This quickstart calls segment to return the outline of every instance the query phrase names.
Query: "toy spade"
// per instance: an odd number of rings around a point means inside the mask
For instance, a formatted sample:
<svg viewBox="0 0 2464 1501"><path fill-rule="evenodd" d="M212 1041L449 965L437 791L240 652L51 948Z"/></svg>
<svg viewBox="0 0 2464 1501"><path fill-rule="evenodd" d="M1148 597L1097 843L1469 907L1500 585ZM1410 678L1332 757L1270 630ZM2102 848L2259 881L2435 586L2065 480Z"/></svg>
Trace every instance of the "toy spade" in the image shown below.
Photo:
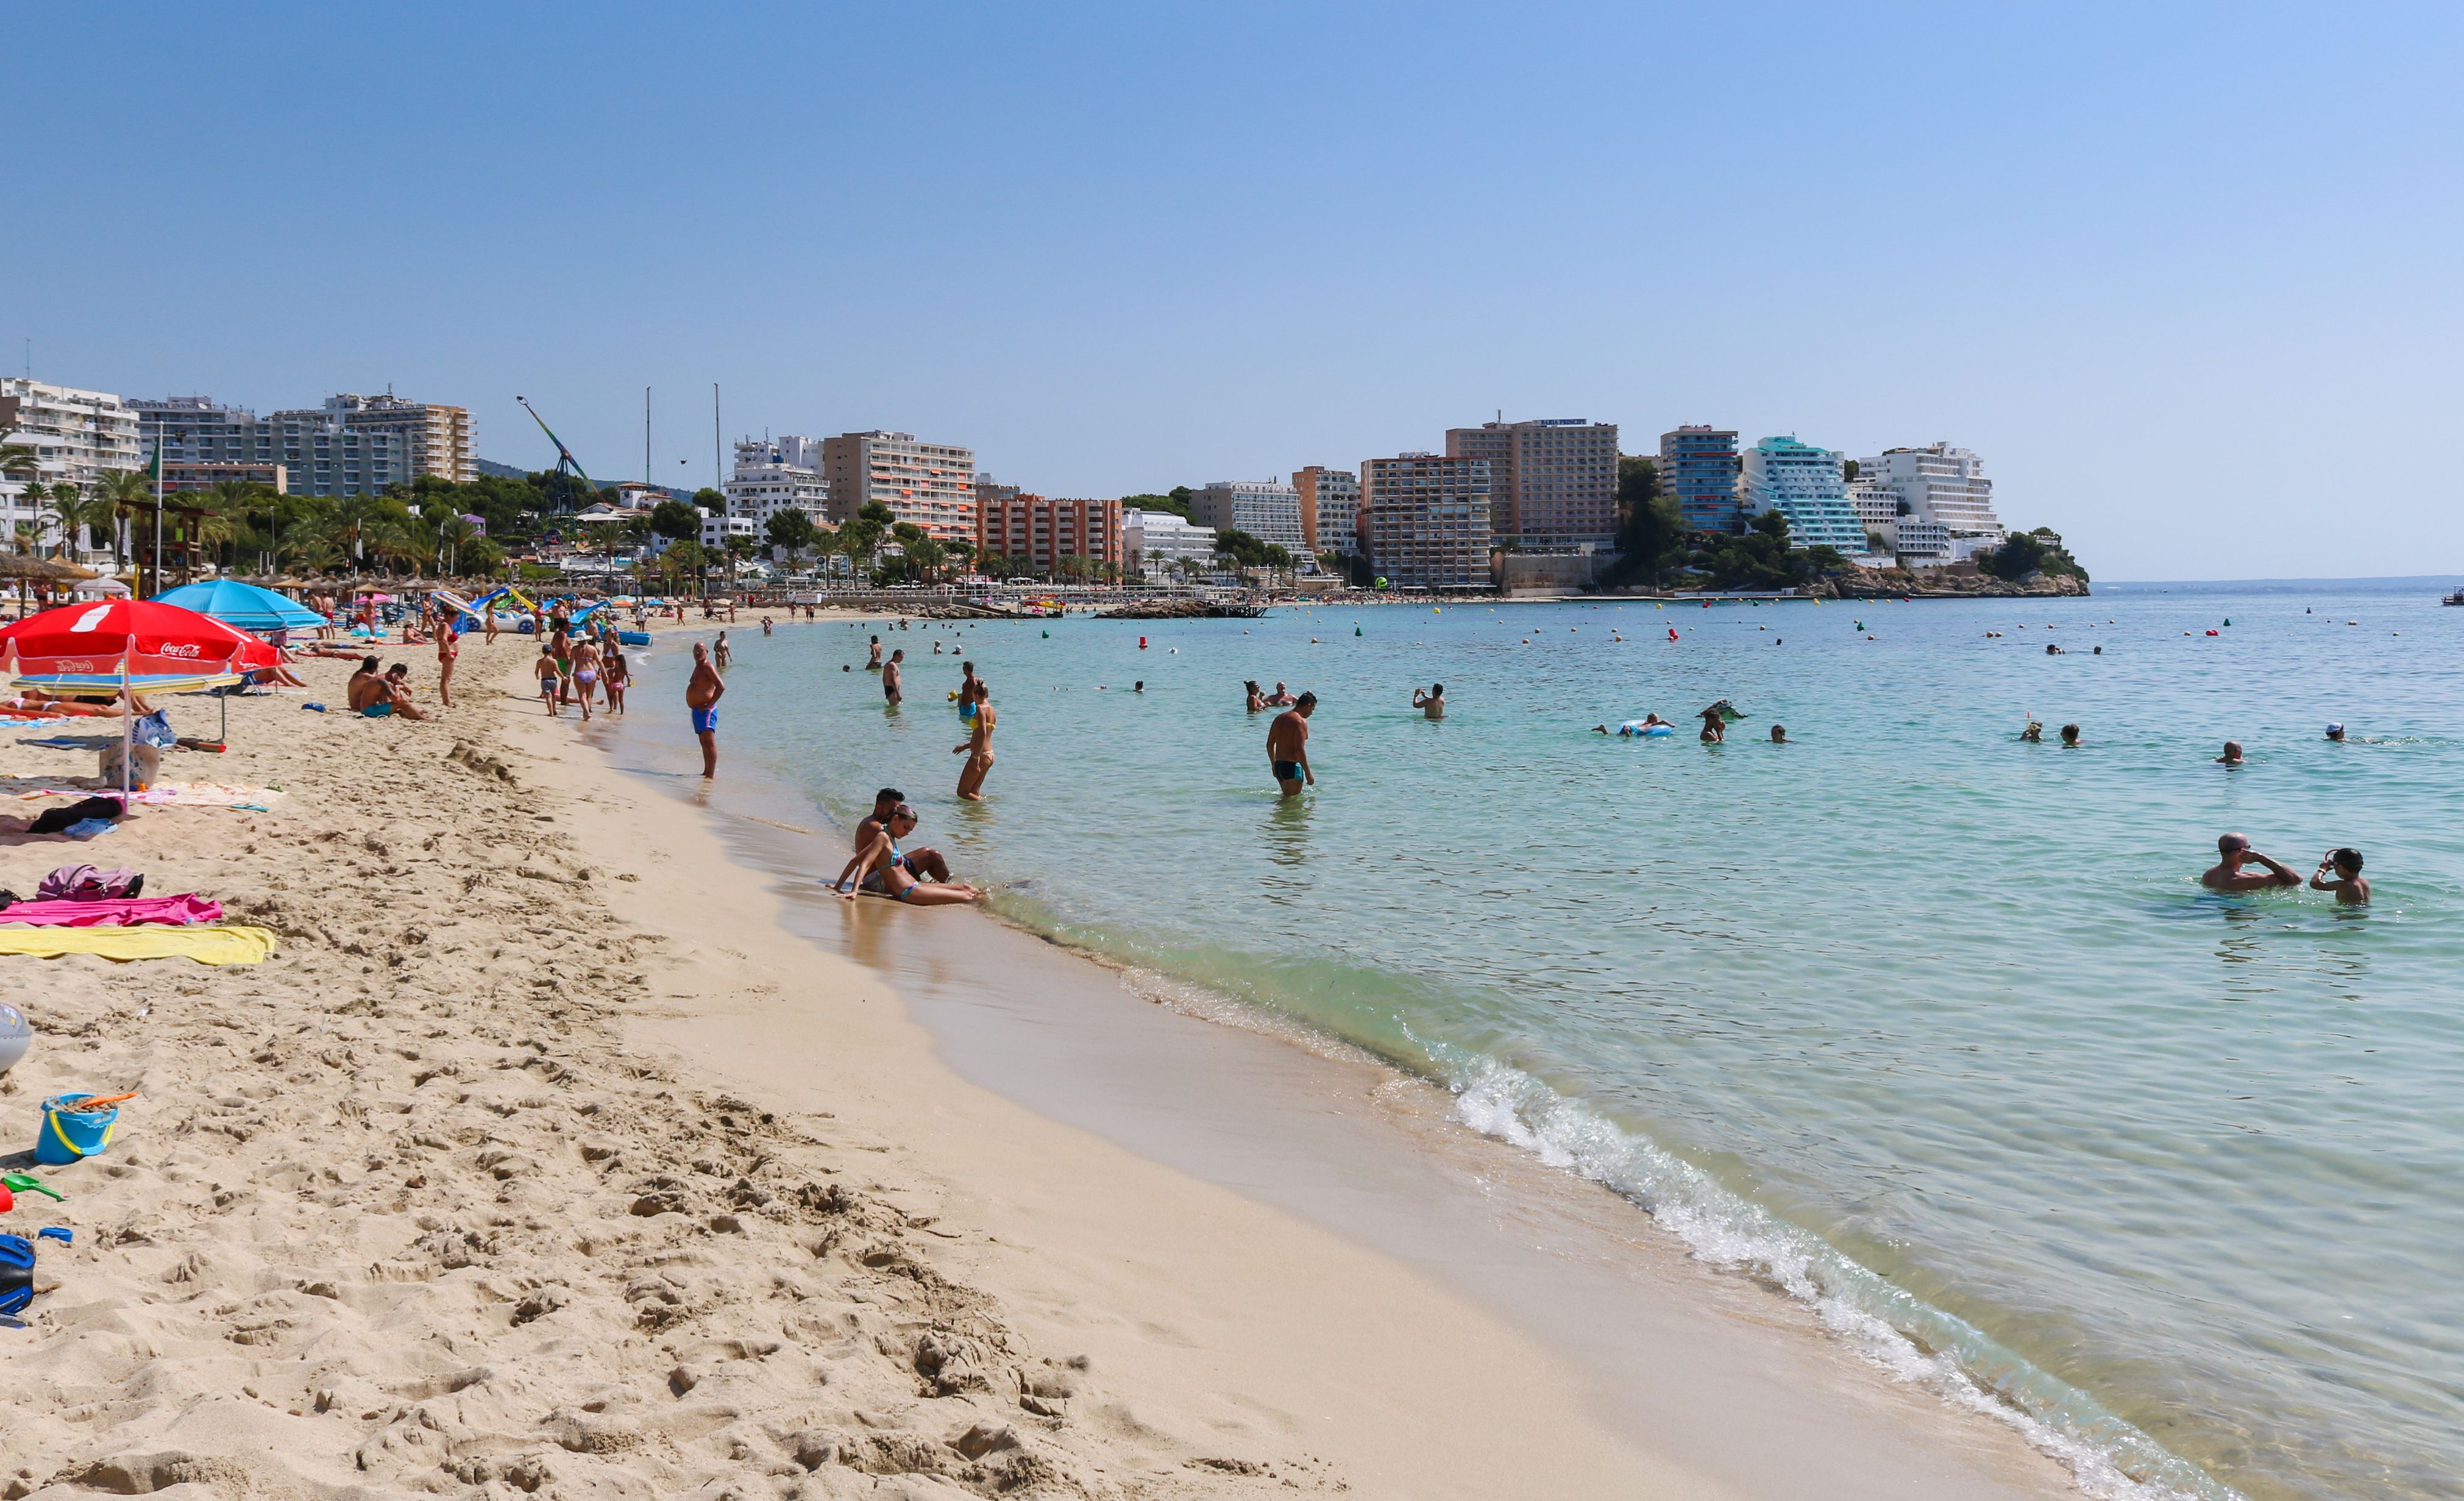
<svg viewBox="0 0 2464 1501"><path fill-rule="evenodd" d="M51 1188L30 1174L7 1174L0 1176L0 1185L18 1192L33 1192L45 1195L56 1202L65 1202L65 1196Z"/></svg>

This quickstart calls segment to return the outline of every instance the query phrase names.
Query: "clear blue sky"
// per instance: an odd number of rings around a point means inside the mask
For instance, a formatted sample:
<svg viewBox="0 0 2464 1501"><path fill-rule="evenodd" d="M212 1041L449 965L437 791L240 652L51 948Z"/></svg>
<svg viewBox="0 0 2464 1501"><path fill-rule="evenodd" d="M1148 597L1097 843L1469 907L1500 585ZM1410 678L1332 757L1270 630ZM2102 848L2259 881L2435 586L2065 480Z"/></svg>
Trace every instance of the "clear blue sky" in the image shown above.
<svg viewBox="0 0 2464 1501"><path fill-rule="evenodd" d="M657 475L709 482L712 381L723 384L727 433L896 428L976 448L982 468L1047 494L1112 495L1441 446L1443 428L1507 414L1617 420L1631 453L1684 421L1789 434L1857 453L1947 438L1984 454L2007 521L2058 527L2101 579L2413 573L2464 566L2456 434L2459 387L2459 16L2454 6L963 5L781 8L497 5L33 8L11 20L15 202L0 337L31 338L37 377L138 395L201 391L265 410L383 386L473 408L484 456L537 467L552 454L513 400L531 396L603 482L642 472L641 388L657 389Z"/></svg>

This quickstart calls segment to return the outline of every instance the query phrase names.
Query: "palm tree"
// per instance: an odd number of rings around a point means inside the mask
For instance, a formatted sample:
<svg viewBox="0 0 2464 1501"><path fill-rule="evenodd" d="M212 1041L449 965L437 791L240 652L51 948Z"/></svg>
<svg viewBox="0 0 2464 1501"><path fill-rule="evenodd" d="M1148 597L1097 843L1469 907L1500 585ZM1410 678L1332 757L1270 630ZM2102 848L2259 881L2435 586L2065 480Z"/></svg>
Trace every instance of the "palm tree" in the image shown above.
<svg viewBox="0 0 2464 1501"><path fill-rule="evenodd" d="M341 548L315 520L296 522L281 535L276 554L292 569L306 572L327 571L339 568L345 559Z"/></svg>
<svg viewBox="0 0 2464 1501"><path fill-rule="evenodd" d="M54 483L50 488L50 504L45 513L55 525L66 526L65 516L77 505L81 494L77 485L71 481L64 480Z"/></svg>
<svg viewBox="0 0 2464 1501"><path fill-rule="evenodd" d="M98 531L110 535L117 511L112 501L101 494L89 497L55 501L54 507L62 534L62 543L72 562L90 547L94 534Z"/></svg>
<svg viewBox="0 0 2464 1501"><path fill-rule="evenodd" d="M370 527L385 513L385 504L379 497L367 496L347 496L337 498L330 513L335 539L344 552L356 561L364 555Z"/></svg>
<svg viewBox="0 0 2464 1501"><path fill-rule="evenodd" d="M447 575L459 577L462 549L481 534L473 524L458 514L450 514L434 528L438 546L440 570Z"/></svg>
<svg viewBox="0 0 2464 1501"><path fill-rule="evenodd" d="M139 471L116 470L103 473L95 499L103 509L102 516L89 520L89 525L99 524L106 529L116 572L124 561L123 537L119 521L123 519L133 519L143 510L151 507L153 497L147 475Z"/></svg>

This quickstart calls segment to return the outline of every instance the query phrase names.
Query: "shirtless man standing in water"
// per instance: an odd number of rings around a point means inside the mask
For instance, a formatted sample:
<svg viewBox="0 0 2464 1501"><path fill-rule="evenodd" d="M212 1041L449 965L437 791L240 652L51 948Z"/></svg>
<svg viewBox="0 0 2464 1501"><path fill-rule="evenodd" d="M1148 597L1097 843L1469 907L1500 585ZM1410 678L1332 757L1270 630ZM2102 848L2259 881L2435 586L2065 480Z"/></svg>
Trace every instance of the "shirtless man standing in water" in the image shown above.
<svg viewBox="0 0 2464 1501"><path fill-rule="evenodd" d="M1284 797L1298 796L1305 785L1314 785L1313 772L1309 765L1306 744L1309 734L1308 720L1318 701L1313 692L1305 692L1292 701L1293 705L1270 723L1266 747L1272 772Z"/></svg>
<svg viewBox="0 0 2464 1501"><path fill-rule="evenodd" d="M2219 862L2202 874L2200 883L2211 891L2235 893L2302 885L2301 877L2281 862L2256 851L2246 835L2233 831L2218 838ZM2243 866L2249 862L2263 866L2268 873L2261 875L2243 872Z"/></svg>
<svg viewBox="0 0 2464 1501"><path fill-rule="evenodd" d="M894 707L901 703L903 698L903 689L902 682L904 651L900 649L892 653L889 662L883 667L881 682L887 704Z"/></svg>
<svg viewBox="0 0 2464 1501"><path fill-rule="evenodd" d="M982 801L982 784L995 760L992 748L992 739L997 717L989 699L988 684L979 676L972 685L975 712L970 721L971 731L969 741L954 748L954 754L964 754L968 756L957 785L957 796L965 801Z"/></svg>
<svg viewBox="0 0 2464 1501"><path fill-rule="evenodd" d="M717 758L715 736L717 703L725 689L725 684L710 659L709 649L703 642L693 644L693 666L685 694L694 732L703 753L703 779L714 779Z"/></svg>

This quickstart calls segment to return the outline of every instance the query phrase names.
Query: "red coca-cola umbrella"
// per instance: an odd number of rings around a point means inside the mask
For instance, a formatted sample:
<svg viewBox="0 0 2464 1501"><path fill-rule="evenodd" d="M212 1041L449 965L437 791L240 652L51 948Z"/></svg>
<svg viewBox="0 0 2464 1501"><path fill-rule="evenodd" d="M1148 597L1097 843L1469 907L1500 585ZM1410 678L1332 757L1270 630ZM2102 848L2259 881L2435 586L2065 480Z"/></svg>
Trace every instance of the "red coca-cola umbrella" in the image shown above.
<svg viewBox="0 0 2464 1501"><path fill-rule="evenodd" d="M269 643L246 631L192 610L153 601L119 599L46 610L0 629L0 656L12 682L62 695L109 693L121 696L123 709L122 791L131 788L135 717L127 696L135 693L189 691L237 681L245 672L278 665L281 653Z"/></svg>
<svg viewBox="0 0 2464 1501"><path fill-rule="evenodd" d="M0 629L0 648L14 681L57 693L177 692L234 681L245 672L274 667L281 660L275 648L253 634L193 610L154 601L119 599L46 610Z"/></svg>

